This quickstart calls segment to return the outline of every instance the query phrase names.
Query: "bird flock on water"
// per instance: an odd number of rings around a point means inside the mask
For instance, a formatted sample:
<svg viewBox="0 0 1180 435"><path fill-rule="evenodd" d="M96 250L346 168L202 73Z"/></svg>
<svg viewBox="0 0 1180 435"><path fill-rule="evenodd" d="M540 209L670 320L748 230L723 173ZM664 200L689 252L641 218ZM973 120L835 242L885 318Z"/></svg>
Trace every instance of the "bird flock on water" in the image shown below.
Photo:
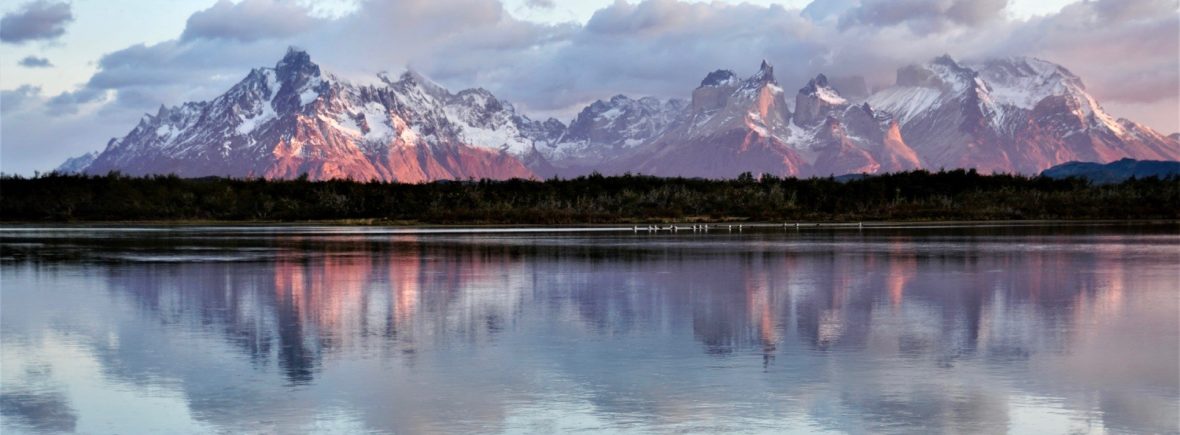
<svg viewBox="0 0 1180 435"><path fill-rule="evenodd" d="M740 232L744 230L744 224L727 224L723 225L719 224L699 224L683 225L671 224L663 226L662 225L633 225L632 230L635 234L641 231L652 232L666 231L673 232L685 231L702 232L707 232L711 229L725 229L731 232L736 230ZM805 226L820 227L825 225L818 223L805 224L797 222L792 225L798 230ZM854 225L859 229L865 228L863 222L858 222ZM781 226L784 229L790 228L790 223L782 223ZM847 226L852 224L827 224L830 226ZM763 227L768 227L773 225L763 225Z"/></svg>

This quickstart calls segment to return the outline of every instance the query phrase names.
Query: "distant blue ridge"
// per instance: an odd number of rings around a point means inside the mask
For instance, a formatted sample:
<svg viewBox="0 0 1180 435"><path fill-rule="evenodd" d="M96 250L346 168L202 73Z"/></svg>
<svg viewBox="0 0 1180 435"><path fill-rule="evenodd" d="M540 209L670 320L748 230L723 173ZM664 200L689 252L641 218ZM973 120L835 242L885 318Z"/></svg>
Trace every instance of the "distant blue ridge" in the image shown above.
<svg viewBox="0 0 1180 435"><path fill-rule="evenodd" d="M1136 160L1128 158L1105 164L1086 162L1069 162L1046 169L1041 175L1049 178L1060 179L1072 177L1084 178L1096 184L1105 184L1118 183L1133 178L1145 178L1154 176L1160 178L1176 177L1180 178L1180 162L1174 161L1164 161Z"/></svg>

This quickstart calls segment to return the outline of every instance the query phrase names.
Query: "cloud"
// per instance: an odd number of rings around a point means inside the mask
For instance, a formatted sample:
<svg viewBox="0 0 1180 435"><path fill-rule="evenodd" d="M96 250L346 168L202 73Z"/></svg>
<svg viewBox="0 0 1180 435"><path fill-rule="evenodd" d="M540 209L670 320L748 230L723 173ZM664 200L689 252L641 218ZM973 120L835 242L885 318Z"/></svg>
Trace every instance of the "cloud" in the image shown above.
<svg viewBox="0 0 1180 435"><path fill-rule="evenodd" d="M0 41L13 44L18 44L35 40L50 40L58 38L65 33L66 25L74 20L70 4L63 2L52 2L48 0L38 0L26 4L17 10L4 15L0 20Z"/></svg>
<svg viewBox="0 0 1180 435"><path fill-rule="evenodd" d="M46 101L46 109L47 113L54 116L78 113L82 105L105 101L107 97L107 93L103 90L86 87L73 91L63 92L51 98Z"/></svg>
<svg viewBox="0 0 1180 435"><path fill-rule="evenodd" d="M39 87L25 85L14 89L0 90L0 102L3 114L0 118L4 128L0 131L3 157L0 161L0 172L31 174L34 170L47 171L55 168L67 158L102 149L110 137L125 135L145 112L137 108L133 110L110 104L105 94L95 97L74 93L46 96ZM89 103L80 102L88 99L94 100Z"/></svg>
<svg viewBox="0 0 1180 435"><path fill-rule="evenodd" d="M29 85L24 85L12 90L0 90L0 113L7 113L16 111L24 107L31 101L40 98L41 94L41 88Z"/></svg>
<svg viewBox="0 0 1180 435"><path fill-rule="evenodd" d="M527 0L526 4L529 8L540 9L554 9L556 6L555 0Z"/></svg>
<svg viewBox="0 0 1180 435"><path fill-rule="evenodd" d="M1002 17L1002 13L1007 4L1007 0L862 0L859 5L848 10L839 19L839 28L844 29L855 26L885 27L900 25L907 26L916 33L924 35L945 30L953 26L973 27Z"/></svg>
<svg viewBox="0 0 1180 435"><path fill-rule="evenodd" d="M1135 20L1146 17L1160 17L1175 13L1180 4L1175 0L1098 0L1072 5L1076 8L1090 8L1099 20L1106 22L1122 22L1130 20Z"/></svg>
<svg viewBox="0 0 1180 435"><path fill-rule="evenodd" d="M262 39L287 37L310 30L321 23L320 19L313 17L310 10L293 2L277 0L246 0L236 3L226 0L220 0L210 8L196 12L188 18L180 39L185 41L199 38L216 39L227 39L247 42Z"/></svg>
<svg viewBox="0 0 1180 435"><path fill-rule="evenodd" d="M741 73L753 73L763 58L777 64L776 72L781 83L798 83L816 67L815 62L825 53L822 44L811 37L815 27L796 11L777 6L764 7L747 4L689 3L667 0L655 0L637 4L618 2L597 11L582 28L550 55L516 72L518 77L503 81L498 88L533 109L557 110L619 93L685 97L708 72L721 68L737 69Z"/></svg>
<svg viewBox="0 0 1180 435"><path fill-rule="evenodd" d="M42 57L38 57L29 55L19 61L19 65L29 68L48 68L53 66L49 59Z"/></svg>
<svg viewBox="0 0 1180 435"><path fill-rule="evenodd" d="M318 20L318 27L283 37L250 37L230 32L196 32L193 18L181 38L149 45L139 44L109 53L99 58L97 71L83 86L92 95L100 91L114 91L112 103L128 108L152 110L161 103L176 104L189 100L213 98L245 76L251 68L274 65L289 44L307 48L315 61L330 67L333 72L346 77L373 80L379 71L396 69L409 65L427 72L436 80L452 80L470 86L503 72L504 68L519 68L517 61L530 52L565 39L572 30L570 25L549 26L519 20L509 15L495 0L459 0L444 4L429 0L406 0L398 2L369 2L355 14L333 20ZM219 4L197 13L193 17L230 7L244 7L249 1L235 5ZM249 7L258 8L267 5L287 9L270 0L262 0ZM239 29L237 24L221 23L226 29Z"/></svg>
<svg viewBox="0 0 1180 435"><path fill-rule="evenodd" d="M1065 65L1082 78L1090 91L1103 101L1152 103L1165 100L1175 101L1180 90L1180 18L1177 13L1180 2L1170 0L1097 0L1070 4L1056 14L1031 20L1013 28L1011 33L992 49L990 54L1013 53L1035 55Z"/></svg>

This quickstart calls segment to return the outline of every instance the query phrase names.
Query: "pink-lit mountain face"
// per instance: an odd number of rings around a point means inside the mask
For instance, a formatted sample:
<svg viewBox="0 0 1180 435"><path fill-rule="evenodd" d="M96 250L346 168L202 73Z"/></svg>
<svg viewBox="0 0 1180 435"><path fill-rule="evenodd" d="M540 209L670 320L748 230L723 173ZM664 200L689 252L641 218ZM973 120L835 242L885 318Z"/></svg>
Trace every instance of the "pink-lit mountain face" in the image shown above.
<svg viewBox="0 0 1180 435"><path fill-rule="evenodd" d="M944 55L925 65L909 66L898 71L896 85L870 96L868 103L879 110L895 114L901 126L901 135L918 154L924 166L930 168L976 168L984 172L1037 173L1052 166L1071 161L1108 162L1124 158L1147 160L1180 160L1180 143L1149 128L1125 119L1116 119L1109 115L1085 89L1079 78L1061 66L1033 58L992 59L976 65L963 65Z"/></svg>
<svg viewBox="0 0 1180 435"><path fill-rule="evenodd" d="M273 68L256 69L227 92L214 100L161 109L154 115L146 115L126 137L112 140L104 151L83 171L98 174L116 170L132 175L173 173L187 177L205 176L295 178L306 173L311 179L343 179L415 182L445 179L533 177L533 172L505 150L482 146L484 130L506 131L518 128L543 128L536 123L516 115L513 108L480 89L453 94L415 74L407 73L395 80L382 76L382 86L356 86L321 71L306 53L292 50Z"/></svg>
<svg viewBox="0 0 1180 435"><path fill-rule="evenodd" d="M292 50L273 68L256 69L226 93L210 101L185 104L147 115L126 137L111 140L104 152L70 160L61 171L101 174L114 170L133 175L173 173L188 177L209 176L330 179L339 178L409 182L477 178L502 179L627 172L667 176L730 178L745 172L797 177L892 172L919 168L975 168L985 172L1034 173L1068 161L1108 162L1120 159L1180 160L1180 142L1139 124L1107 115L1074 74L1055 64L1031 58L996 59L966 66L946 56L898 70L897 84L865 97L863 81L841 80L851 91L845 95L821 74L790 96L774 77L773 67L764 61L756 75L743 79L724 69L708 74L688 100L618 97L591 103L568 125L556 120L534 121L483 88L453 93L411 71L395 79L382 75L379 85L357 86L320 70L303 51Z"/></svg>

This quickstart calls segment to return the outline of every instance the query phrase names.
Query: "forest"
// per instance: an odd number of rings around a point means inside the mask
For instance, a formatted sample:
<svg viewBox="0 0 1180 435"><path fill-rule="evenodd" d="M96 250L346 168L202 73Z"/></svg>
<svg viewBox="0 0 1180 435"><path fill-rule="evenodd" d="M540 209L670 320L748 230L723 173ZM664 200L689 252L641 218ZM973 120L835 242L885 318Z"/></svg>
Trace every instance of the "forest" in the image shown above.
<svg viewBox="0 0 1180 435"><path fill-rule="evenodd" d="M364 224L587 224L673 222L720 222L855 221L1176 219L1180 218L1180 178L1133 179L1117 184L1095 185L1081 178L1057 179L1011 175L984 175L971 170L926 171L919 170L867 177L798 179L746 174L730 180L663 178L638 175L605 176L597 174L570 179L437 181L426 185L373 182L204 178L185 179L174 176L134 177L113 173L102 176L51 174L28 177L0 175L0 222L312 222Z"/></svg>

